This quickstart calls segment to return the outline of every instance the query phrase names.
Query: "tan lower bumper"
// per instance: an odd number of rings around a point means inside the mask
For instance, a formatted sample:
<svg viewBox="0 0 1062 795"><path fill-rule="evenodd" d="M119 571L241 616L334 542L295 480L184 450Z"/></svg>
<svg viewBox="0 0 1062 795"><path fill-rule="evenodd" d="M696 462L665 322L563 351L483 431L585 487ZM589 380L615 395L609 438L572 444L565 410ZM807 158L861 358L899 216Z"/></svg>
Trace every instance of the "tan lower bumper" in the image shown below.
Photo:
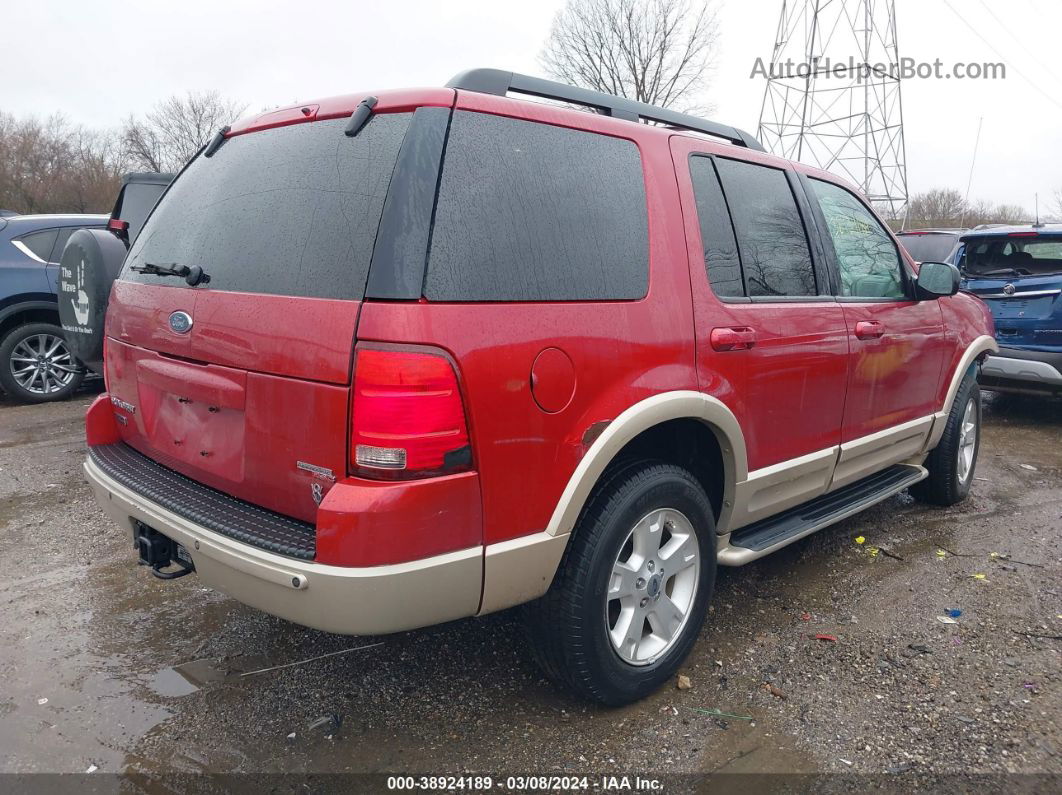
<svg viewBox="0 0 1062 795"><path fill-rule="evenodd" d="M267 552L228 538L189 521L141 497L102 472L90 459L85 462L84 471L99 503L132 536L134 518L185 546L203 583L217 589L250 606L303 625L340 634L383 634L431 625L476 614L480 602L484 549L476 547L409 563L363 568L338 567L300 561Z"/></svg>

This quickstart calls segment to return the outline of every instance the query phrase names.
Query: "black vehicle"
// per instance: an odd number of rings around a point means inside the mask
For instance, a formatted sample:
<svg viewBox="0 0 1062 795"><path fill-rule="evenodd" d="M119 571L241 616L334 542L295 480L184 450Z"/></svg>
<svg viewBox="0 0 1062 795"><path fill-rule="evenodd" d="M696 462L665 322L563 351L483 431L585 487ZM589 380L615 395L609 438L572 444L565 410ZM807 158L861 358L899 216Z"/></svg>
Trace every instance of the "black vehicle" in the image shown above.
<svg viewBox="0 0 1062 795"><path fill-rule="evenodd" d="M125 253L135 240L154 207L175 176L168 173L142 172L125 174L122 186L106 225L110 233L88 231L71 237L60 262L58 286L60 319L69 349L84 368L101 375L103 352L98 336L87 332L102 324L102 309L106 304L106 296L91 296L91 286L84 283L83 276L86 268L103 268L116 276L125 258Z"/></svg>
<svg viewBox="0 0 1062 795"><path fill-rule="evenodd" d="M916 262L934 261L957 264L956 255L959 247L960 237L969 230L958 228L952 229L928 229L904 230L896 233L902 245Z"/></svg>
<svg viewBox="0 0 1062 795"><path fill-rule="evenodd" d="M123 178L121 189L111 214L108 228L119 236L128 247L136 238L156 203L175 176L169 173L138 172L126 174Z"/></svg>

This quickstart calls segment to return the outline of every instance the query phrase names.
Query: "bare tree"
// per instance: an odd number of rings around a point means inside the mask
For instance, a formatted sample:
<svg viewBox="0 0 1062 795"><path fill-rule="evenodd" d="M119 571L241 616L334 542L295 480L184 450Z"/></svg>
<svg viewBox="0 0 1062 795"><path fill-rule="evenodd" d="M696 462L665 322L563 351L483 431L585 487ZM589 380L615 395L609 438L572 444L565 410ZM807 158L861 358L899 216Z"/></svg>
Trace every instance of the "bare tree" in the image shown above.
<svg viewBox="0 0 1062 795"><path fill-rule="evenodd" d="M1019 224L1029 222L1031 218L1031 214L1027 212L1025 208L1017 205L1005 204L994 205L982 200L971 204L967 209L965 217L965 226L971 227L983 224Z"/></svg>
<svg viewBox="0 0 1062 795"><path fill-rule="evenodd" d="M685 111L704 104L698 102L707 84L707 75L716 50L718 23L713 3L705 0L568 0L566 6L555 15L550 35L539 59L548 74L561 81L652 104L667 107L679 105Z"/></svg>
<svg viewBox="0 0 1062 795"><path fill-rule="evenodd" d="M1032 215L1023 207L1006 203L996 204L983 200L967 202L959 191L954 189L938 188L914 195L910 198L906 212L885 215L891 227L898 230L903 226L908 229L973 227L982 224L996 223L1001 224L1018 224L1030 222Z"/></svg>
<svg viewBox="0 0 1062 795"><path fill-rule="evenodd" d="M1062 222L1062 188L1060 188L1055 190L1053 198L1053 216L1058 222Z"/></svg>
<svg viewBox="0 0 1062 795"><path fill-rule="evenodd" d="M59 114L42 121L33 117L17 119L9 114L0 113L0 207L24 213L101 212L109 210L119 189L123 164L117 135L105 132L95 132L69 123Z"/></svg>
<svg viewBox="0 0 1062 795"><path fill-rule="evenodd" d="M142 118L128 117L123 130L123 141L130 166L136 169L162 172L177 171L222 127L232 122L242 114L247 106L224 98L216 91L189 92L183 97L174 95L160 102Z"/></svg>
<svg viewBox="0 0 1062 795"><path fill-rule="evenodd" d="M908 226L914 228L926 228L960 226L965 208L965 202L961 193L954 189L937 188L910 197L908 211Z"/></svg>

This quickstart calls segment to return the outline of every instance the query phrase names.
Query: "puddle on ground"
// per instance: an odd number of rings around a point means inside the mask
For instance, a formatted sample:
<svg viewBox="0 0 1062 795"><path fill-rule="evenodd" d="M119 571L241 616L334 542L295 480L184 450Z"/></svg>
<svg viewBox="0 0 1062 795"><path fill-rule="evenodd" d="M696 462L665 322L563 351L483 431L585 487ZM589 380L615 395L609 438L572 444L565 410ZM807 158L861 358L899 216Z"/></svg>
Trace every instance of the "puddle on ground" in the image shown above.
<svg viewBox="0 0 1062 795"><path fill-rule="evenodd" d="M156 673L147 686L158 695L169 697L179 697L189 695L209 685L233 683L243 681L243 673L268 667L269 662L264 655L241 655L237 657L215 658L204 658L164 668Z"/></svg>

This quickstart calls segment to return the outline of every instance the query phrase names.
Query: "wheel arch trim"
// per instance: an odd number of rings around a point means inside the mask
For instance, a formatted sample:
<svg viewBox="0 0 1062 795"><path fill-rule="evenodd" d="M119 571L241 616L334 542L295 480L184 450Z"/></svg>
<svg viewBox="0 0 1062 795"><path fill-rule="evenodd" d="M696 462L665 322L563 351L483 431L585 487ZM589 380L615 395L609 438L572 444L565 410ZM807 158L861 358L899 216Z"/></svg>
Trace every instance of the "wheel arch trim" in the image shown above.
<svg viewBox="0 0 1062 795"><path fill-rule="evenodd" d="M740 425L731 410L717 398L691 390L678 390L654 395L631 406L609 423L583 456L562 493L545 531L549 536L564 536L570 534L592 490L608 466L625 446L641 433L668 421L680 419L695 419L704 423L715 435L719 443L724 467L723 497L717 526L727 526L733 508L736 484L748 478L746 445Z"/></svg>
<svg viewBox="0 0 1062 795"><path fill-rule="evenodd" d="M11 318L25 312L46 310L55 312L58 320L58 302L54 300L23 300L0 308L0 325Z"/></svg>
<svg viewBox="0 0 1062 795"><path fill-rule="evenodd" d="M998 352L999 348L997 341L993 337L986 335L982 335L975 339L967 348L952 374L948 391L942 407L934 417L934 424L923 451L928 452L937 446L943 434L950 411L963 380L966 374L973 365L978 357L986 353Z"/></svg>

